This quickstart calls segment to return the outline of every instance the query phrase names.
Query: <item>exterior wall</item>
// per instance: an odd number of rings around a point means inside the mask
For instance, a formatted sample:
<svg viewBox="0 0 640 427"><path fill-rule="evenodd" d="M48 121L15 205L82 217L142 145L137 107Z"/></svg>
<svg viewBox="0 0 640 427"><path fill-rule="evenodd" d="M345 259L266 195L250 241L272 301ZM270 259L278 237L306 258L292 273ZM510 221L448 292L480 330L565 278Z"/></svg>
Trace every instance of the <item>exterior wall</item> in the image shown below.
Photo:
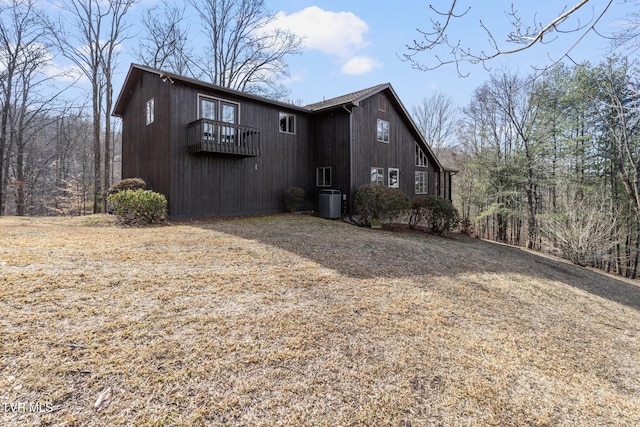
<svg viewBox="0 0 640 427"><path fill-rule="evenodd" d="M309 154L310 196L316 206L320 190L325 189L338 189L343 194L349 195L350 191L350 124L350 114L343 109L320 114L314 115L311 127L311 147ZM318 167L331 167L331 183L329 187L317 186L316 173Z"/></svg>
<svg viewBox="0 0 640 427"><path fill-rule="evenodd" d="M143 74L135 87L123 119L122 150L122 178L139 177L144 179L150 189L169 195L171 177L170 162L170 145L169 141L170 113L167 107L169 93L166 86L160 79L153 75ZM148 125L146 123L146 102L154 98L154 122Z"/></svg>
<svg viewBox="0 0 640 427"><path fill-rule="evenodd" d="M400 170L399 181L399 189L412 198L415 194L415 171L428 171L428 194L435 195L439 187L438 183L439 177L437 164L429 157L427 167L416 166L415 155L415 146L418 139L404 118L404 113L392 99L390 95L385 91L364 100L353 110L354 118L354 125L355 163L354 182L351 190L354 194L358 186L371 183L371 167L384 168L384 185L389 185L389 179L388 174L389 168L396 168ZM378 118L389 122L389 143L377 141L377 122ZM380 104L379 96L383 96L384 112L379 108Z"/></svg>
<svg viewBox="0 0 640 427"><path fill-rule="evenodd" d="M171 86L172 94L172 127L171 167L173 174L169 212L171 217L224 216L276 212L284 210L284 192L291 186L302 187L308 194L308 117L297 112L239 97L232 97L222 92L176 83ZM256 128L261 131L261 155L256 157L243 157L212 153L189 154L187 136L188 124L198 119L197 112L199 94L239 103L238 115L240 124ZM279 111L293 113L296 117L296 134L288 134L279 132Z"/></svg>
<svg viewBox="0 0 640 427"><path fill-rule="evenodd" d="M163 79L156 73L139 70L140 76L135 86L128 86L127 93L132 92L123 115L123 177L142 177L149 187L166 195L169 203L169 215L173 218L257 214L284 211L284 191L293 186L304 188L310 206L317 208L319 190L326 188L338 189L348 198L346 207L351 213L356 188L371 182L371 167L384 168L384 185L389 185L389 168L399 168L399 188L411 198L415 193L415 170L428 171L428 192L450 198L450 173L440 173L435 159L429 156L426 168L415 164L415 144L419 138L405 116L405 112L388 89L363 100L349 111L343 108L314 113L253 98L201 86L189 81ZM243 157L217 153L189 153L188 124L198 119L198 94L238 103L238 124L259 129L261 133L261 156ZM295 114L295 135L279 132L279 112ZM331 167L331 185L327 187L316 186L316 171L318 167ZM389 121L389 143L377 141L377 119ZM155 118L152 124L146 126L146 102L152 98L155 102Z"/></svg>

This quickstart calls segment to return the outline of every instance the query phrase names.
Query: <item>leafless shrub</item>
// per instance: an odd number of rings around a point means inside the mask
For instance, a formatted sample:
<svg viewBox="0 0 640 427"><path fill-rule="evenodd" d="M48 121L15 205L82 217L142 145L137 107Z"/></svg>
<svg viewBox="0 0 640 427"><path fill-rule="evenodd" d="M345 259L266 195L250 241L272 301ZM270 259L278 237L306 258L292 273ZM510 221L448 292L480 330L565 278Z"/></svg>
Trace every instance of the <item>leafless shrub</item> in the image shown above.
<svg viewBox="0 0 640 427"><path fill-rule="evenodd" d="M616 214L610 196L600 189L596 190L582 187L575 184L569 184L564 193L558 199L558 213L541 216L541 232L552 240L555 246L562 251L563 256L575 264L582 266L591 265L595 260L603 258L615 245Z"/></svg>

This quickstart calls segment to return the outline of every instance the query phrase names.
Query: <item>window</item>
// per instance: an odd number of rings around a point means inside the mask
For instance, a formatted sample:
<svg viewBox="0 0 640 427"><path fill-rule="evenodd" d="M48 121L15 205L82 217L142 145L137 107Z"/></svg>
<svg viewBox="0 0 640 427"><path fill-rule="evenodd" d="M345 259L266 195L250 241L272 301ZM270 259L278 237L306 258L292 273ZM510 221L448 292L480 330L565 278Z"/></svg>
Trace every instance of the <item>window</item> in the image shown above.
<svg viewBox="0 0 640 427"><path fill-rule="evenodd" d="M220 121L228 123L236 124L236 113L237 105L224 102L221 101L221 114ZM236 128L229 126L223 126L221 129L221 142L228 143L235 143L236 137L235 139Z"/></svg>
<svg viewBox="0 0 640 427"><path fill-rule="evenodd" d="M399 188L399 169L395 168L389 168L388 171L388 186L394 188Z"/></svg>
<svg viewBox="0 0 640 427"><path fill-rule="evenodd" d="M389 122L384 120L378 119L377 122L377 140L379 141L388 143L389 141Z"/></svg>
<svg viewBox="0 0 640 427"><path fill-rule="evenodd" d="M415 194L428 194L428 172L424 171L415 171Z"/></svg>
<svg viewBox="0 0 640 427"><path fill-rule="evenodd" d="M382 168L372 167L371 170L371 184L376 185L384 185L384 169Z"/></svg>
<svg viewBox="0 0 640 427"><path fill-rule="evenodd" d="M418 144L416 142L415 147L415 162L416 166L428 166L428 159L424 152Z"/></svg>
<svg viewBox="0 0 640 427"><path fill-rule="evenodd" d="M317 175L316 179L317 183L316 185L319 187L327 187L331 186L331 168L329 167L318 167L316 170L316 175Z"/></svg>
<svg viewBox="0 0 640 427"><path fill-rule="evenodd" d="M198 112L198 118L207 120L202 123L203 139L210 141L215 141L219 143L235 143L236 139L236 126L222 126L218 123L213 123L214 121L235 124L239 123L238 116L239 104L199 95Z"/></svg>
<svg viewBox="0 0 640 427"><path fill-rule="evenodd" d="M146 102L146 125L148 125L154 122L154 98L152 98Z"/></svg>
<svg viewBox="0 0 640 427"><path fill-rule="evenodd" d="M386 112L386 98L384 95L380 94L378 96L378 110L381 111Z"/></svg>
<svg viewBox="0 0 640 427"><path fill-rule="evenodd" d="M295 115L281 112L279 114L279 128L280 132L285 133L295 134Z"/></svg>

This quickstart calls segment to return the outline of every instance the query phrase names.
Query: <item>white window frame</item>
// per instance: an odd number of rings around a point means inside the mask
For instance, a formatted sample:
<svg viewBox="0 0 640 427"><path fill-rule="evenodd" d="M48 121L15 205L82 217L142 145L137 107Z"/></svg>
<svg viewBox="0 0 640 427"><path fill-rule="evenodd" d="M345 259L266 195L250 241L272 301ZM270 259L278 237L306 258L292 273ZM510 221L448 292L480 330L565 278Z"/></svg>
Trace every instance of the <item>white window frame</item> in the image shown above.
<svg viewBox="0 0 640 427"><path fill-rule="evenodd" d="M389 132L390 126L388 121L380 119L377 119L376 132L377 137L377 141L387 143L389 143Z"/></svg>
<svg viewBox="0 0 640 427"><path fill-rule="evenodd" d="M375 167L371 167L371 179L370 183L373 185L384 185L384 168Z"/></svg>
<svg viewBox="0 0 640 427"><path fill-rule="evenodd" d="M332 170L331 172L331 167L317 167L316 170L316 186L319 187L330 187L331 185L331 176ZM329 175L328 184L327 182L327 171ZM322 180L318 179L322 176ZM322 173L322 175L319 174Z"/></svg>
<svg viewBox="0 0 640 427"><path fill-rule="evenodd" d="M231 106L235 106L235 113L234 122L229 122L227 123L238 124L240 123L240 103L221 98L218 98L211 96L203 94L198 94L197 109L197 119L203 119L201 108L201 99L205 99L211 101L216 102L216 117L209 120L224 122L222 115L223 105L224 104Z"/></svg>
<svg viewBox="0 0 640 427"><path fill-rule="evenodd" d="M388 168L387 177L388 182L388 186L391 188L399 188L400 186L399 182L400 176L400 169L398 168ZM395 172L396 177L395 182L394 184L392 181L392 172Z"/></svg>
<svg viewBox="0 0 640 427"><path fill-rule="evenodd" d="M146 102L146 125L149 125L153 123L155 118L155 101L153 97Z"/></svg>
<svg viewBox="0 0 640 427"><path fill-rule="evenodd" d="M428 165L428 158L422 149L418 144L416 141L415 148L416 152L415 156L415 160L416 166L427 167Z"/></svg>
<svg viewBox="0 0 640 427"><path fill-rule="evenodd" d="M283 112L279 112L279 120L278 127L280 133L292 134L296 134L296 117L294 114ZM283 130L281 125L283 120L285 121L285 130Z"/></svg>
<svg viewBox="0 0 640 427"><path fill-rule="evenodd" d="M415 171L415 194L428 194L428 171Z"/></svg>

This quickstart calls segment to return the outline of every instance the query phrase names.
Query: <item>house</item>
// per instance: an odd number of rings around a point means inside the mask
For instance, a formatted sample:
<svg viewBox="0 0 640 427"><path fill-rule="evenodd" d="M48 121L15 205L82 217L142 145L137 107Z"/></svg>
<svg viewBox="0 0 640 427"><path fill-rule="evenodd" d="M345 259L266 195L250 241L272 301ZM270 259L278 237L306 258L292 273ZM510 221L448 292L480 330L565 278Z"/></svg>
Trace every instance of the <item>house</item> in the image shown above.
<svg viewBox="0 0 640 427"><path fill-rule="evenodd" d="M284 192L291 187L304 188L310 206L317 208L318 193L323 189L336 189L342 191L344 213L353 213L353 199L356 189L363 184L374 183L401 189L410 197L419 193L451 198L451 171L443 167L424 140L390 84L382 84L367 89L302 107L225 88L193 79L135 64L130 68L112 115L122 118L122 177L142 177L151 188L167 196L170 218L244 215L284 211Z"/></svg>

